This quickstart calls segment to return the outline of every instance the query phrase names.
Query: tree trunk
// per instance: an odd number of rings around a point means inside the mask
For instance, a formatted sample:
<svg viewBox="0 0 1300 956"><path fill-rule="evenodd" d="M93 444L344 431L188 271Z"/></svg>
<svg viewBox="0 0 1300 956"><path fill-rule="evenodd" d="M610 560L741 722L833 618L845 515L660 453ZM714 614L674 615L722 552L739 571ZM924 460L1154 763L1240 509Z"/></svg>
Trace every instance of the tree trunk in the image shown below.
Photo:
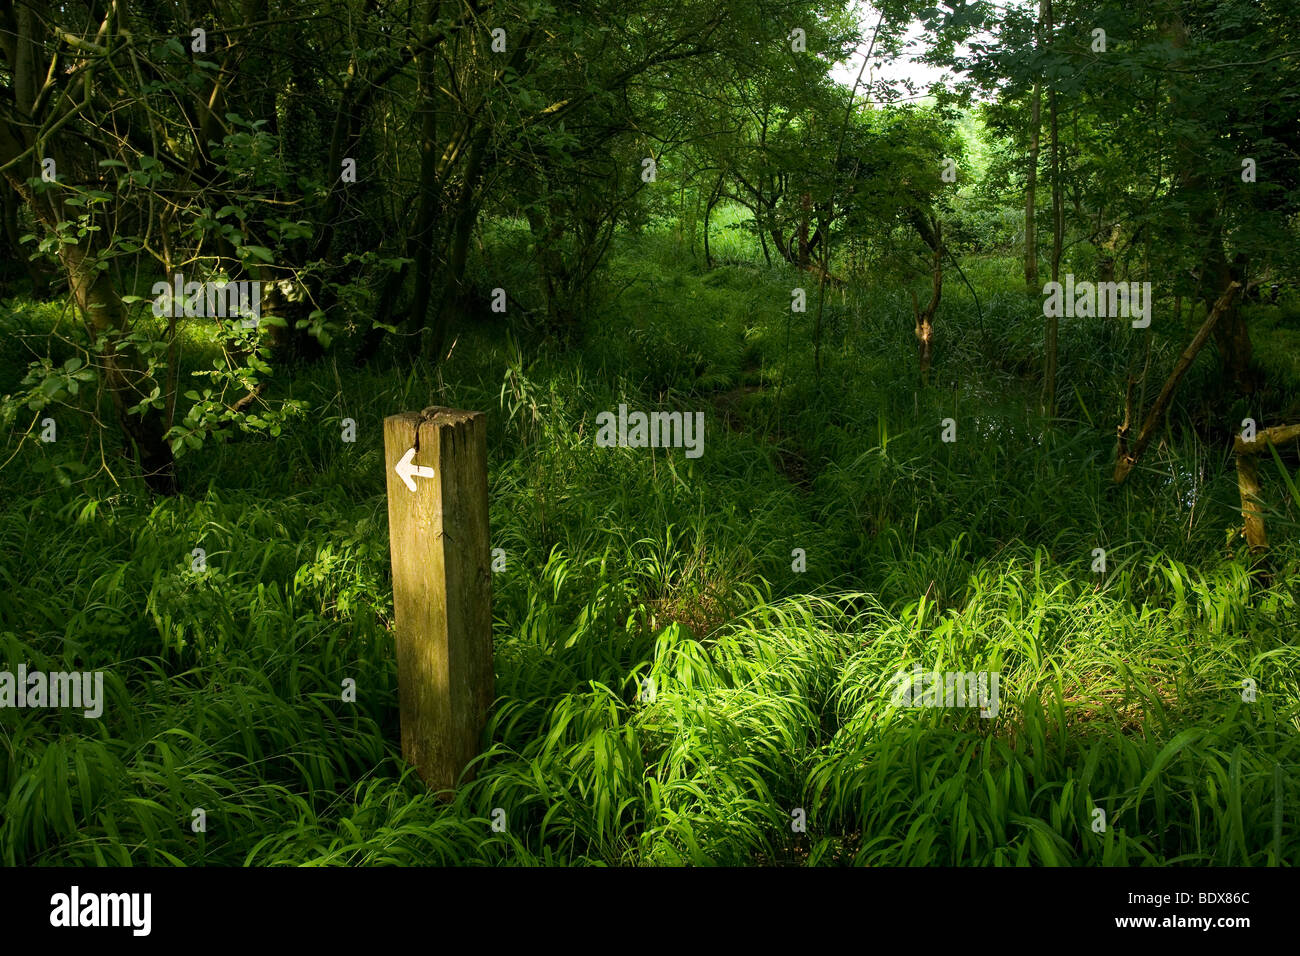
<svg viewBox="0 0 1300 956"><path fill-rule="evenodd" d="M536 198L525 208L534 242L535 255L547 300L547 322L550 332L564 335L569 329L571 316L564 300L564 290L567 284L566 266L560 248L560 242L563 237L563 220L559 204L553 200L549 215L544 210L542 197L547 191L545 184L537 183Z"/></svg>
<svg viewBox="0 0 1300 956"><path fill-rule="evenodd" d="M1050 88L1049 95L1050 147L1052 171L1053 241L1051 268L1051 282L1058 282L1063 243L1063 200L1061 182L1056 89ZM1043 412L1049 420L1055 418L1056 408L1058 358L1058 318L1054 315L1046 317L1044 359ZM1049 45L1053 42L1054 27L1051 0L1042 0L1041 10L1047 31Z"/></svg>
<svg viewBox="0 0 1300 956"><path fill-rule="evenodd" d="M435 50L427 49L416 56L417 85L420 119L420 156L418 202L414 226L408 240L410 251L408 255L414 262L414 294L406 324L409 336L408 350L412 356L419 353L421 336L429 320L436 264L434 260L434 240L439 208L438 146L436 65ZM438 16L439 2L429 2L425 27L426 33L431 31Z"/></svg>
<svg viewBox="0 0 1300 956"><path fill-rule="evenodd" d="M172 496L177 490L173 453L164 436L163 410L149 406L142 414L129 414L127 408L147 398L146 387L152 383L137 352L132 347L118 348L112 339L130 330L125 308L106 271L96 270L94 259L79 245L64 244L60 250L60 258L67 272L70 292L82 313L93 339L105 335L100 358L105 383L114 402L119 423L141 468L145 483L155 493Z"/></svg>
<svg viewBox="0 0 1300 956"><path fill-rule="evenodd" d="M711 214L717 203L723 186L724 178L720 176L706 206L704 222L704 248L706 264L706 269L713 269L713 262L710 246L710 234Z"/></svg>
<svg viewBox="0 0 1300 956"><path fill-rule="evenodd" d="M1176 154L1184 158L1178 173L1180 191L1190 207L1188 218L1196 235L1206 240L1200 297L1208 310L1217 299L1222 300L1227 290L1235 284L1245 285L1244 260L1229 264L1224 251L1221 205L1216 204L1208 173L1194 142L1188 136L1178 136ZM1251 366L1253 350L1248 328L1240 312L1239 301L1231 299L1213 332L1221 360L1223 381L1229 392L1248 395L1256 391L1257 383ZM1174 49L1185 49L1188 44L1188 33L1177 6L1172 4L1167 7L1167 19L1161 23L1161 31ZM1199 99L1179 96L1176 88L1172 98L1184 116L1194 116L1201 107Z"/></svg>
<svg viewBox="0 0 1300 956"><path fill-rule="evenodd" d="M798 266L803 269L807 269L810 263L809 231L811 208L811 196L810 192L804 192L801 197L801 215L798 233Z"/></svg>
<svg viewBox="0 0 1300 956"><path fill-rule="evenodd" d="M1222 377L1225 387L1239 394L1249 395L1255 392L1257 384L1252 366L1253 348L1248 327L1237 299L1232 302L1214 329L1215 343L1220 355ZM1234 263L1228 263L1222 252L1222 244L1216 227L1211 276L1217 280L1210 290L1211 296L1235 283L1245 289L1247 278L1244 258L1239 257Z"/></svg>
<svg viewBox="0 0 1300 956"><path fill-rule="evenodd" d="M1039 160L1041 85L1036 82L1033 86L1030 126L1029 150L1025 201L1025 234L1024 273L1027 292L1032 296L1040 293L1037 255L1036 210L1037 171Z"/></svg>
<svg viewBox="0 0 1300 956"><path fill-rule="evenodd" d="M441 360L443 346L453 317L464 309L468 297L465 285L465 274L470 240L479 213L478 185L482 172L486 148L491 131L488 127L481 127L472 138L466 163L464 177L452 215L452 226L442 290L436 311L428 325L428 341L425 349L427 357L435 363Z"/></svg>
<svg viewBox="0 0 1300 956"><path fill-rule="evenodd" d="M42 265L23 249L18 219L20 204L18 194L13 190L4 188L3 209L4 233L0 243L5 249L5 255L16 263L21 263L31 284L31 294L34 299L45 299L49 294L50 277Z"/></svg>
<svg viewBox="0 0 1300 956"><path fill-rule="evenodd" d="M912 298L915 320L914 332L918 341L918 353L919 367L923 381L928 381L932 361L933 339L933 320L941 299L942 289L942 251L941 224L937 217L933 220L933 233L935 240L933 248L932 296L924 312L920 309L914 292Z"/></svg>
<svg viewBox="0 0 1300 956"><path fill-rule="evenodd" d="M124 305L108 271L97 267L102 264L92 252L93 233L76 243L60 243L58 255L65 272L72 299L81 312L93 340L102 344L98 355L102 380L115 405L118 421L149 488L160 494L176 493L174 459L165 435L164 409L147 406L142 415L127 412L151 394L155 385L137 351L128 344L119 348L116 339L131 331ZM0 7L0 18L8 28L0 44L11 79L10 112L25 117L25 121L0 120L0 167L13 162L36 143L37 132L58 121L36 106L38 80L35 71L45 72L43 46L38 33L45 27L27 4L15 8ZM95 157L66 131L48 132L32 163L33 167L45 156L54 159L60 177L93 178ZM61 191L35 194L26 181L27 169L14 165L3 175L42 227L57 235L65 210ZM85 89L89 90L93 66L86 67Z"/></svg>

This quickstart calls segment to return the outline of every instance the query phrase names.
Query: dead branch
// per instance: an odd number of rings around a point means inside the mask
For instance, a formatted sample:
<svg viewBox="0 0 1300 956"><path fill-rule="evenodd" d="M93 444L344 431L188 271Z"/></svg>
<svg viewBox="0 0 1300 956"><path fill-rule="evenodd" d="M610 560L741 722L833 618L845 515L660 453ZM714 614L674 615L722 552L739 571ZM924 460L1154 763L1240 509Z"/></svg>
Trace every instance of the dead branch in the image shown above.
<svg viewBox="0 0 1300 956"><path fill-rule="evenodd" d="M1169 403L1182 377L1195 359L1212 332L1219 319L1230 306L1241 284L1232 281L1217 302L1171 372L1144 423L1136 443L1131 452L1122 455L1117 460L1113 479L1118 485L1123 483L1154 437L1165 417Z"/></svg>

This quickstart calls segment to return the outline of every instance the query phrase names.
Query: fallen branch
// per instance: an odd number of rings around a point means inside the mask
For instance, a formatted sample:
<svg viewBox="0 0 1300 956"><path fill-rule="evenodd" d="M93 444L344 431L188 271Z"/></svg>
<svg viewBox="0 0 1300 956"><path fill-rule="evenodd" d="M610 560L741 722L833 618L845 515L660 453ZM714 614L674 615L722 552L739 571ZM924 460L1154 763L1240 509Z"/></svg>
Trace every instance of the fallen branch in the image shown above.
<svg viewBox="0 0 1300 956"><path fill-rule="evenodd" d="M1261 453L1267 449L1269 445L1279 445L1300 439L1300 424L1277 426L1258 431L1253 441L1245 441L1239 434L1234 441L1234 451L1239 455L1247 455Z"/></svg>
<svg viewBox="0 0 1300 956"><path fill-rule="evenodd" d="M1218 300L1202 325L1182 355L1163 387L1144 423L1140 434L1131 452L1122 452L1116 463L1113 479L1117 485L1123 483L1154 437L1166 414L1168 405L1181 379L1194 360L1209 337L1222 314L1227 311L1241 285L1233 281Z"/></svg>
<svg viewBox="0 0 1300 956"><path fill-rule="evenodd" d="M796 267L813 275L835 288L844 288L847 284L847 280L831 273L818 264L814 263L810 263L807 265L800 266L796 264Z"/></svg>

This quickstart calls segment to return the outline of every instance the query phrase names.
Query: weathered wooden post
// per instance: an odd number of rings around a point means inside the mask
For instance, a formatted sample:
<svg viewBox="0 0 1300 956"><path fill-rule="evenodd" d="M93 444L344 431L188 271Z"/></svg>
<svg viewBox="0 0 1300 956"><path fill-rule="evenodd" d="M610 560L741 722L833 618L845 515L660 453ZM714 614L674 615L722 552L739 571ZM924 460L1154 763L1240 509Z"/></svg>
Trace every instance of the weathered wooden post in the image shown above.
<svg viewBox="0 0 1300 956"><path fill-rule="evenodd" d="M476 751L494 694L485 414L432 406L420 412L405 412L385 418L384 439L403 755L432 789L451 789Z"/></svg>
<svg viewBox="0 0 1300 956"><path fill-rule="evenodd" d="M1236 454L1236 461L1241 508L1244 524L1243 533L1246 539L1250 553L1254 556L1260 556L1269 549L1262 511L1260 504L1261 490L1256 461L1254 454L1240 450Z"/></svg>
<svg viewBox="0 0 1300 956"><path fill-rule="evenodd" d="M1255 433L1253 440L1248 441L1238 434L1234 440L1240 497L1244 522L1244 532L1250 552L1257 557L1268 551L1268 545L1263 513L1260 503L1261 491L1256 457L1273 447L1286 444L1300 439L1300 425L1285 425L1263 429Z"/></svg>

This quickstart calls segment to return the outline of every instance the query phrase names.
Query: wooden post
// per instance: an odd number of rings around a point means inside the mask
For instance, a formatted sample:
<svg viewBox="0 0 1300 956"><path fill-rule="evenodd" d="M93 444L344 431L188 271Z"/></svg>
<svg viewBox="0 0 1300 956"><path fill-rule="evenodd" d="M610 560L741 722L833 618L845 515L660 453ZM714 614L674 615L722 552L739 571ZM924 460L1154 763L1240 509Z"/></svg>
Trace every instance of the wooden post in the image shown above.
<svg viewBox="0 0 1300 956"><path fill-rule="evenodd" d="M403 756L432 789L452 789L477 750L494 694L485 414L432 406L421 412L406 412L385 418L384 436Z"/></svg>
<svg viewBox="0 0 1300 956"><path fill-rule="evenodd" d="M1262 510L1260 506L1261 490L1255 456L1274 446L1300 440L1300 424L1267 428L1259 431L1252 442L1247 442L1239 434L1234 440L1238 477L1239 493L1241 498L1245 537L1252 554L1259 556L1268 550L1268 546Z"/></svg>
<svg viewBox="0 0 1300 956"><path fill-rule="evenodd" d="M1263 554L1268 548L1267 539L1260 502L1261 491L1255 457L1249 454L1237 453L1236 458L1238 480L1244 524L1244 534L1251 554L1257 556Z"/></svg>

